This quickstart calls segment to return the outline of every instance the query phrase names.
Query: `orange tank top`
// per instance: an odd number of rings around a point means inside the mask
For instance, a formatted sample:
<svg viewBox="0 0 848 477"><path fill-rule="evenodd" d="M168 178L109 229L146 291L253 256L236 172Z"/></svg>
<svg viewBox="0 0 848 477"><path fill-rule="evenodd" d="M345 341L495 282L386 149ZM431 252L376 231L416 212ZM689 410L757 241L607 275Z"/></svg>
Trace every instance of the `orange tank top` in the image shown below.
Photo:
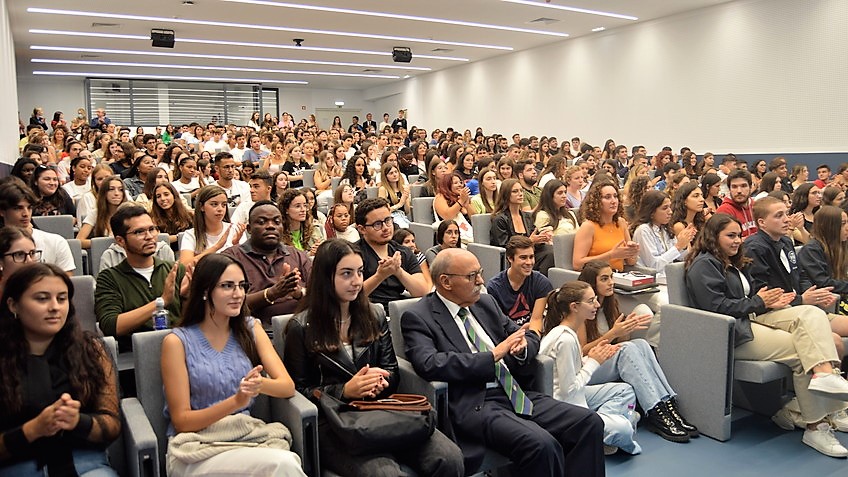
<svg viewBox="0 0 848 477"><path fill-rule="evenodd" d="M588 253L589 256L596 256L608 252L625 239L625 229L617 227L615 223L609 223L601 226L594 222L590 222L594 228L594 235L591 247ZM624 267L624 259L612 259L609 261L612 269L618 271L623 271Z"/></svg>

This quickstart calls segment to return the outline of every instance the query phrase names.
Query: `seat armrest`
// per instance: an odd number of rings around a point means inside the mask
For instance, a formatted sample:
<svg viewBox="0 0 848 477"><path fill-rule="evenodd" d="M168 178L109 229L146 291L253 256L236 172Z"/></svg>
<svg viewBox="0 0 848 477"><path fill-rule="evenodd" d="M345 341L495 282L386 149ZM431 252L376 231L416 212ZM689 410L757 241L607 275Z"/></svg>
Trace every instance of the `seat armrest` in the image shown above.
<svg viewBox="0 0 848 477"><path fill-rule="evenodd" d="M125 452L128 475L132 477L159 477L160 468L157 438L140 402L137 398L126 398L121 401L121 412L125 445Z"/></svg>
<svg viewBox="0 0 848 477"><path fill-rule="evenodd" d="M530 364L533 368L533 390L537 391L549 396L553 396L553 386L554 360L548 356L539 354L536 357L534 362Z"/></svg>
<svg viewBox="0 0 848 477"><path fill-rule="evenodd" d="M448 403L447 399L448 389L448 383L440 381L427 381L416 374L412 365L409 361L398 358L400 382L399 390L405 393L425 395L436 411L436 416L439 423L447 423L449 418L448 413Z"/></svg>
<svg viewBox="0 0 848 477"><path fill-rule="evenodd" d="M270 398L271 413L272 419L283 423L289 430L292 436L292 443L291 450L301 457L303 471L310 476L317 476L319 454L318 456L317 406L301 394L296 392L291 398Z"/></svg>

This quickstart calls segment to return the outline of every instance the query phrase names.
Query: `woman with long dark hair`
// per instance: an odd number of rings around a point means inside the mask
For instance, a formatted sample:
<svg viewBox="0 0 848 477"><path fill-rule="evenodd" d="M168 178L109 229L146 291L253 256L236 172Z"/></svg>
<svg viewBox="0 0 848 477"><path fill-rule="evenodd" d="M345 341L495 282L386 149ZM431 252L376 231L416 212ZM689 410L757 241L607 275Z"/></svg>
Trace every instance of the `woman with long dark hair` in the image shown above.
<svg viewBox="0 0 848 477"><path fill-rule="evenodd" d="M133 199L137 197L143 192L147 175L155 166L155 159L151 156L147 154L143 154L136 157L131 168L122 175L129 196Z"/></svg>
<svg viewBox="0 0 848 477"><path fill-rule="evenodd" d="M736 218L726 214L716 214L708 220L699 234L686 262L685 282L693 306L703 310L730 316L735 319L734 331L735 359L772 361L784 364L792 369L796 400L791 401L773 417L774 422L784 429L793 429L796 420L804 423L805 430L802 441L822 453L834 457L848 457L848 451L834 436L828 417L845 410L848 386L836 367L840 362L826 313L818 307L808 305L788 306L795 297L795 292L786 293L780 288L766 288L754 289L746 266L752 261L742 251L742 225Z"/></svg>
<svg viewBox="0 0 848 477"><path fill-rule="evenodd" d="M299 313L291 320L286 334L285 361L299 392L313 400L316 390L344 401L364 399L371 400L385 398L396 391L399 381L398 367L384 310L381 306L371 304L363 290L363 261L357 246L342 239L332 239L322 244L315 255L306 297L302 300ZM436 476L463 476L462 456L457 446L437 430L425 443L412 447L408 451L373 455L351 455L325 422L323 414L319 414L319 453L325 457L320 464L335 472L350 476L403 475L397 462L411 466L419 475Z"/></svg>
<svg viewBox="0 0 848 477"><path fill-rule="evenodd" d="M671 201L667 195L661 191L651 190L646 193L643 198L635 220L630 224L630 229L633 240L640 245L637 260L637 265L657 270L657 280L665 284L665 266L675 261L684 259L697 230L694 224L690 224L675 235L671 229L671 222L672 214Z"/></svg>
<svg viewBox="0 0 848 477"><path fill-rule="evenodd" d="M591 261L585 266L577 280L587 283L592 288L599 300L599 308L594 319L586 321L584 326L577 330L582 353L587 354L595 347L607 343L619 346L619 352L595 371L588 384L595 384L622 381L633 386L637 400L648 416L651 430L669 441L680 442L699 435L698 429L683 418L677 407L676 394L668 382L648 342L640 338L634 338L633 334L647 329L654 315L646 304L639 304L625 315L615 294L612 270L607 262Z"/></svg>
<svg viewBox="0 0 848 477"><path fill-rule="evenodd" d="M90 248L91 242L90 238L112 236L110 224L110 219L120 205L127 202L124 186L124 182L117 176L112 176L103 181L98 196L96 209L92 209L84 219L76 238L80 240L82 248Z"/></svg>
<svg viewBox="0 0 848 477"><path fill-rule="evenodd" d="M700 186L705 203L705 212L709 212L710 215L715 214L717 209L721 204L723 199L720 194L721 184L721 177L716 174L708 173L703 176Z"/></svg>
<svg viewBox="0 0 848 477"><path fill-rule="evenodd" d="M428 266L432 263L438 253L448 248L454 248L461 247L460 232L458 224L453 220L442 220L439 225L436 232L436 244L424 252Z"/></svg>
<svg viewBox="0 0 848 477"><path fill-rule="evenodd" d="M815 183L809 182L804 182L795 189L792 196L792 206L788 214L802 213L804 217L804 222L803 227L808 233L812 233L814 222L814 215L821 205L822 199L822 190ZM802 242L806 243L807 239Z"/></svg>
<svg viewBox="0 0 848 477"><path fill-rule="evenodd" d="M498 191L498 185L496 172L492 168L484 167L477 173L478 193L471 198L471 206L476 214L482 214L487 213L491 214L494 209L496 196Z"/></svg>
<svg viewBox="0 0 848 477"><path fill-rule="evenodd" d="M534 224L540 230L546 227L550 228L553 235L560 235L575 232L579 226L577 219L573 212L567 206L567 186L558 179L554 179L549 181L543 186L539 203L532 215Z"/></svg>
<svg viewBox="0 0 848 477"><path fill-rule="evenodd" d="M675 236L691 224L699 231L706 221L704 213L704 199L700 187L696 182L691 182L680 187L671 204L672 214L670 223L672 224L672 232Z"/></svg>
<svg viewBox="0 0 848 477"><path fill-rule="evenodd" d="M235 237L243 238L242 233L244 226L232 227L229 222L229 216L226 192L219 185L203 186L197 195L193 224L193 228L186 230L180 244L179 261L184 264L195 262L207 254L213 254L231 246Z"/></svg>
<svg viewBox="0 0 848 477"><path fill-rule="evenodd" d="M535 258L534 269L546 275L549 268L553 266L553 250L550 245L552 234L552 229L548 228L539 229L534 226L531 212L522 210L524 191L517 179L507 179L501 185L497 197L495 209L492 213L493 218L492 227L490 231L490 244L504 248L513 235L523 235L529 237L534 244Z"/></svg>
<svg viewBox="0 0 848 477"><path fill-rule="evenodd" d="M287 398L294 395L295 385L259 321L252 318L246 309L245 300L249 286L243 266L231 257L216 254L203 257L195 268L188 298L185 302L180 323L163 341L161 363L163 384L166 401L165 415L170 419L168 434L170 438L167 466L168 476L204 475L208 473L265 476L304 476L298 457L290 451L266 446L248 447L238 446L193 463L188 463L177 458L173 450L181 433L196 433L224 420L245 424L256 422L249 414L253 400L261 393L277 398Z"/></svg>
<svg viewBox="0 0 848 477"><path fill-rule="evenodd" d="M82 331L75 315L73 303L74 286L64 271L52 264L32 263L22 267L7 278L0 306L0 361L3 371L0 375L0 475L20 477L51 475L79 475L118 476L108 465L105 449L121 433L115 373L112 362L99 337L92 333Z"/></svg>

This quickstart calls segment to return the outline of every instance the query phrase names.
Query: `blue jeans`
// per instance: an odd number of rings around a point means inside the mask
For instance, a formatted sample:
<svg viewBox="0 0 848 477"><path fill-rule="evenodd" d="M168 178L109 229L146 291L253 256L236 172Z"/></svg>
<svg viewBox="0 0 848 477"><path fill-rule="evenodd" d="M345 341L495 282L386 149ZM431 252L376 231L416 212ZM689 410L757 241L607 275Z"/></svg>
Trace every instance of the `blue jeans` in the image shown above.
<svg viewBox="0 0 848 477"><path fill-rule="evenodd" d="M633 455L641 453L641 447L635 440L635 431L631 422L627 417L628 405L634 404L635 398L633 388L625 383L606 383L595 385L586 385L584 390L588 408L596 412L604 422L604 435L603 442L607 445L617 447L626 452Z"/></svg>
<svg viewBox="0 0 848 477"><path fill-rule="evenodd" d="M87 450L74 450L73 453L74 464L78 474L82 477L118 477L116 472L109 466L107 457L105 451ZM0 477L49 477L46 466L42 470L38 470L35 460L21 462L8 467L0 468Z"/></svg>
<svg viewBox="0 0 848 477"><path fill-rule="evenodd" d="M653 352L647 341L640 339L635 339L621 343L621 349L611 358L602 364L599 369L594 372L588 384L601 384L620 380L632 386L639 403L646 412L652 409L661 401L665 401L676 396L659 365Z"/></svg>

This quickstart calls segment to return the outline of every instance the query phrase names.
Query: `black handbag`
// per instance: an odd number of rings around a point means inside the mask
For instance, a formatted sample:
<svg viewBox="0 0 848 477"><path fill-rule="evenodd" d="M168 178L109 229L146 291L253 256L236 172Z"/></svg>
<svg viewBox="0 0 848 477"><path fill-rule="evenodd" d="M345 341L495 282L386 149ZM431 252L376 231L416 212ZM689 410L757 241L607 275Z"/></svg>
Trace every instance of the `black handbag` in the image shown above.
<svg viewBox="0 0 848 477"><path fill-rule="evenodd" d="M429 439L435 429L435 413L428 403L425 411L417 398L409 407L413 410L395 410L405 407L398 397L407 395L392 395L389 399L373 401L360 408L354 403L345 403L326 393L315 389L314 393L328 425L345 446L346 450L354 455L360 455L408 450ZM392 410L378 406L383 403L388 405Z"/></svg>
<svg viewBox="0 0 848 477"><path fill-rule="evenodd" d="M345 446L347 451L353 455L362 455L410 449L427 440L434 433L436 425L435 413L425 396L408 394L394 394L385 399L370 401L354 401L346 403L329 394L316 389L313 393L319 404L328 425ZM344 367L322 352L323 357L350 374Z"/></svg>

